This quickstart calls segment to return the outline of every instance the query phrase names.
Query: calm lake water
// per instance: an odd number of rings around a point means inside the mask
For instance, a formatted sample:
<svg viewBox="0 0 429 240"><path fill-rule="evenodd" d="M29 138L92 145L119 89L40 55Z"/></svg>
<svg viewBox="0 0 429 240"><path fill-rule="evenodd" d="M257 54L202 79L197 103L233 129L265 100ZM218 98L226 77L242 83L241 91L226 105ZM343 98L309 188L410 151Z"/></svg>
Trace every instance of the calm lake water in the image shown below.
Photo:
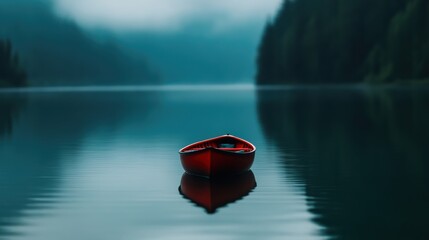
<svg viewBox="0 0 429 240"><path fill-rule="evenodd" d="M216 89L165 89L122 89L75 91L0 92L0 240L60 240L215 239L429 239L428 217L429 211L429 90L372 90L346 89L317 90L313 89L257 90L252 88ZM188 180L205 188L202 194L212 198L225 193L232 186L239 195L225 202L212 213L179 193L178 189L184 177L178 154L179 148L195 141L231 132L252 142L258 147L250 181L256 181L257 186L252 189L238 181L231 180L234 184L218 184L199 179Z"/></svg>

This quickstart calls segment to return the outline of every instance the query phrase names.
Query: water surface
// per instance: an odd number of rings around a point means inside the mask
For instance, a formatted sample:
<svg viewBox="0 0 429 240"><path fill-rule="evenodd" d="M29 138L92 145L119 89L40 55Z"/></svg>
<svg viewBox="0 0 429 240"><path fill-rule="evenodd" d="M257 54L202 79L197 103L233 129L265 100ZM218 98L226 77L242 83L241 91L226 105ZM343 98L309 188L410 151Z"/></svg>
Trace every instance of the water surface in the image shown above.
<svg viewBox="0 0 429 240"><path fill-rule="evenodd" d="M425 226L428 210L429 191L427 187L428 178L429 96L426 91L411 90L403 91L389 90L369 91L353 89L320 90L286 89L278 91L236 87L232 89L215 88L211 90L197 89L117 89L61 91L0 92L0 239L38 239L42 240L71 239L368 239L428 239L429 232ZM211 212L182 196L178 190L183 174L177 151L186 144L226 133L230 133L244 138L257 145L257 153L252 170L257 186L239 198Z"/></svg>

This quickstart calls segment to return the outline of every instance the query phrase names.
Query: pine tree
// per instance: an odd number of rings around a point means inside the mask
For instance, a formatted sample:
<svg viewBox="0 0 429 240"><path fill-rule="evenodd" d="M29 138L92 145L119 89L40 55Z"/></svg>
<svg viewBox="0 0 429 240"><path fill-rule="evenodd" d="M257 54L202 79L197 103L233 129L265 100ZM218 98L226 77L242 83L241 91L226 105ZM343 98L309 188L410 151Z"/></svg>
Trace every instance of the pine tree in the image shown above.
<svg viewBox="0 0 429 240"><path fill-rule="evenodd" d="M25 85L26 81L26 75L20 66L18 54L13 53L11 42L8 40L0 40L0 86L21 86Z"/></svg>

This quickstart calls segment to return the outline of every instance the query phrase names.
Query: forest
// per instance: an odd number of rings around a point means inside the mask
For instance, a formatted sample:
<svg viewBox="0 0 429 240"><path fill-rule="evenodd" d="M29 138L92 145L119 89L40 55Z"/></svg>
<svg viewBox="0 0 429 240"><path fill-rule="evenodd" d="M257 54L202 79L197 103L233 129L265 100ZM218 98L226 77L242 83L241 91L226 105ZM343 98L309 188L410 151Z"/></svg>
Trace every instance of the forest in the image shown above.
<svg viewBox="0 0 429 240"><path fill-rule="evenodd" d="M372 84L428 82L429 76L429 0L361 0L357 1L331 0L322 1L318 0L285 0L276 17L268 21L260 44L257 62L258 67L257 84L334 84L367 83Z"/></svg>
<svg viewBox="0 0 429 240"><path fill-rule="evenodd" d="M26 81L26 74L21 67L19 62L19 58L17 54L13 52L12 45L8 40L0 40L0 86L21 86L25 85Z"/></svg>

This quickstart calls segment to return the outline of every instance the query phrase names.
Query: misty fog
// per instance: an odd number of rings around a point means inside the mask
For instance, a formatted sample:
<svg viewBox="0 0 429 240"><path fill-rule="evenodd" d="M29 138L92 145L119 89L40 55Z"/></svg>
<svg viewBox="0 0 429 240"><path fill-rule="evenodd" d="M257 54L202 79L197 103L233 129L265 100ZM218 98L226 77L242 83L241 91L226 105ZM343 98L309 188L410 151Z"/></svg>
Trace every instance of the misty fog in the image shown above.
<svg viewBox="0 0 429 240"><path fill-rule="evenodd" d="M225 1L167 0L163 1L147 0L143 1L129 0L121 1L81 0L5 0L0 3L0 37L11 40L14 51L19 55L22 64L29 76L29 85L91 85L105 84L112 85L133 84L184 83L188 84L201 83L252 83L256 72L255 61L258 45L266 21L276 13L281 0L259 1Z"/></svg>

